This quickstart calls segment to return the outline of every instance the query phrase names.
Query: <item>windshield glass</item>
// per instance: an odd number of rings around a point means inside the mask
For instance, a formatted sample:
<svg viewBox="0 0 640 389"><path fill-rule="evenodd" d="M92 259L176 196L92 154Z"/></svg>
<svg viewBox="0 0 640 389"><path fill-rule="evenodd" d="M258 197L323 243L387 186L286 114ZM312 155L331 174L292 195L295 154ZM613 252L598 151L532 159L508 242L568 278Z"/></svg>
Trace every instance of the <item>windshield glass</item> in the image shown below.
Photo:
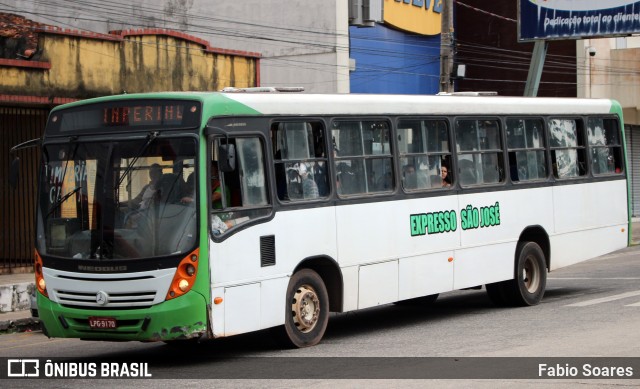
<svg viewBox="0 0 640 389"><path fill-rule="evenodd" d="M182 254L194 248L197 235L196 190L194 168L196 141L192 138L162 139L151 133L146 139L94 142L75 142L45 146L43 150L38 201L37 246L40 254L75 259L137 259Z"/></svg>

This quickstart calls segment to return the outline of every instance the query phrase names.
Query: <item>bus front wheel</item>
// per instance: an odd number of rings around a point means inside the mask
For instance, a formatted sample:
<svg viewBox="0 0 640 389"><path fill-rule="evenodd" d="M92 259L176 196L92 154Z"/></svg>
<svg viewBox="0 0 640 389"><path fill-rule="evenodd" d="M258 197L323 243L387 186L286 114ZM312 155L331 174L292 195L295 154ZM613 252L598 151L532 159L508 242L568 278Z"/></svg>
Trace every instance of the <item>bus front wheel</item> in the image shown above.
<svg viewBox="0 0 640 389"><path fill-rule="evenodd" d="M329 311L328 294L322 278L314 271L309 269L302 269L294 274L289 281L286 297L286 313L284 329L286 335L285 344L299 348L312 346L319 343L325 332L328 323Z"/></svg>

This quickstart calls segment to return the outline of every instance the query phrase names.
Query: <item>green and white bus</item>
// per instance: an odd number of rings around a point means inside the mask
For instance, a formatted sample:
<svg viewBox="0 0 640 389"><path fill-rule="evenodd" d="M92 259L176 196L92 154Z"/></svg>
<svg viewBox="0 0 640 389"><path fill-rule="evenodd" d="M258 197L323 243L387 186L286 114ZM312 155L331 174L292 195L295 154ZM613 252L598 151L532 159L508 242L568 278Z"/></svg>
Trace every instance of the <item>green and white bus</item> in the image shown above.
<svg viewBox="0 0 640 389"><path fill-rule="evenodd" d="M491 300L500 305L536 305L544 296L547 272L626 247L629 239L628 191L621 107L615 100L494 97L479 96L325 95L283 93L151 93L105 97L59 106L52 111L41 143L35 268L39 314L47 336L113 340L166 341L224 337L273 327L293 347L318 344L326 329L330 312L345 312L407 300L429 303L440 293L484 285ZM147 186L153 168L163 173Z"/></svg>

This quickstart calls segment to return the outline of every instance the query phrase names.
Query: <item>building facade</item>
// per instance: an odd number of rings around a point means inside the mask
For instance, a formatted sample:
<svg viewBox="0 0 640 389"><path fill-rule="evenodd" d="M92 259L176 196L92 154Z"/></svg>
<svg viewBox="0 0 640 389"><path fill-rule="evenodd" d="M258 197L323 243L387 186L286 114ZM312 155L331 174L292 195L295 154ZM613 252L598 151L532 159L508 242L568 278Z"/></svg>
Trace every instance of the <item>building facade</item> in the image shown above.
<svg viewBox="0 0 640 389"><path fill-rule="evenodd" d="M207 41L216 48L261 53L260 80L262 86L303 86L306 91L318 93L349 93L349 37L347 0L330 0L315 2L296 0L285 2L274 0L246 0L241 2L225 0L141 0L127 4L120 3L112 5L95 2L35 2L27 0L15 0L15 11L36 21L79 30L107 34L111 31L161 28L184 33Z"/></svg>

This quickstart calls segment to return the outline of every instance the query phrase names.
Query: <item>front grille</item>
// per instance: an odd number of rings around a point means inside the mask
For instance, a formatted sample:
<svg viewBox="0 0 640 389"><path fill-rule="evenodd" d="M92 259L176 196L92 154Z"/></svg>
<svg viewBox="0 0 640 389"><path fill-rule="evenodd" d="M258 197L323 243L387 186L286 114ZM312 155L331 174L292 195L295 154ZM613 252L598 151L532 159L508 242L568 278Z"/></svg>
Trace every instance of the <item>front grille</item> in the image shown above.
<svg viewBox="0 0 640 389"><path fill-rule="evenodd" d="M64 291L61 290L56 293L59 299L60 304L67 307L76 308L109 309L138 309L151 307L156 296L156 292L152 291L129 293L108 293L109 302L105 305L101 305L96 302L96 293Z"/></svg>
<svg viewBox="0 0 640 389"><path fill-rule="evenodd" d="M175 268L158 269L144 272L112 274L76 273L47 268L42 268L51 300L65 307L83 310L89 309L96 310L132 310L149 308L165 300L165 295L175 274Z"/></svg>

